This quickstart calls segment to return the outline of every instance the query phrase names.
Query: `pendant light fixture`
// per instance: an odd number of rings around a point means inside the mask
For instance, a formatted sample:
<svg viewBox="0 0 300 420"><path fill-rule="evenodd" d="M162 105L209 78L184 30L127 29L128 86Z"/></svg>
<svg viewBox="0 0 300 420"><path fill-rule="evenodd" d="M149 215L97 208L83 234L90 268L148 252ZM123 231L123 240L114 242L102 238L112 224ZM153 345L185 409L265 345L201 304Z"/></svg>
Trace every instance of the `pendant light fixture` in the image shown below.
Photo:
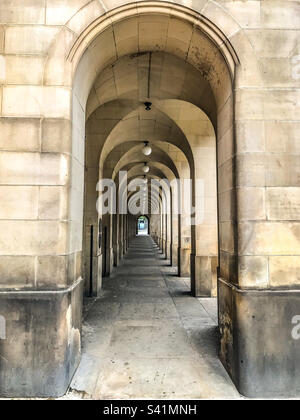
<svg viewBox="0 0 300 420"><path fill-rule="evenodd" d="M150 169L146 162L145 161L143 168L142 169L144 173L148 173Z"/></svg>
<svg viewBox="0 0 300 420"><path fill-rule="evenodd" d="M145 107L146 112L147 111L150 111L151 109L152 103L148 101L144 103Z"/></svg>
<svg viewBox="0 0 300 420"><path fill-rule="evenodd" d="M152 56L152 52L149 52L149 56L148 73L148 81L147 92L147 96L149 100L148 99L145 103L144 101L145 109L146 111L150 111L151 109L152 103L150 101L150 90L151 72L151 68Z"/></svg>
<svg viewBox="0 0 300 420"><path fill-rule="evenodd" d="M147 141L144 142L144 146L142 150L142 151L145 156L149 156L152 152L152 148L149 146L149 142Z"/></svg>

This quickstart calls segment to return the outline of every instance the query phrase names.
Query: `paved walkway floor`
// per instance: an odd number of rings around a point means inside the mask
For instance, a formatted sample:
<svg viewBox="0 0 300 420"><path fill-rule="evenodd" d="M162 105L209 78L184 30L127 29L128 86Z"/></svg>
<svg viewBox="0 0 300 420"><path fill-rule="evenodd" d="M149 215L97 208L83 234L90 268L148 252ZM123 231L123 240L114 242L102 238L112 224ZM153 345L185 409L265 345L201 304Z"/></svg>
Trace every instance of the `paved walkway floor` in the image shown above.
<svg viewBox="0 0 300 420"><path fill-rule="evenodd" d="M104 287L99 298L86 300L84 313L82 361L73 379L70 390L65 398L113 399L164 399L241 398L217 356L217 306L216 299L196 299L189 294L189 280L177 277L176 272L161 255L150 236L138 236L132 243L128 253L119 267L115 269L111 277L104 280Z"/></svg>

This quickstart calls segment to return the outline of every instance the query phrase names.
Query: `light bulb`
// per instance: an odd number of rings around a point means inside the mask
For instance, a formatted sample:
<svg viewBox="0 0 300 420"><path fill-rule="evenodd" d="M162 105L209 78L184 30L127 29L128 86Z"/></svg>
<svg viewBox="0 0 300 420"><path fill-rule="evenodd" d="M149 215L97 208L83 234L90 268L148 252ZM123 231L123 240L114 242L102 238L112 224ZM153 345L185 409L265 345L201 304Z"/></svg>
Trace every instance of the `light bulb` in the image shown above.
<svg viewBox="0 0 300 420"><path fill-rule="evenodd" d="M148 173L150 169L149 167L145 162L145 164L142 169L144 173Z"/></svg>
<svg viewBox="0 0 300 420"><path fill-rule="evenodd" d="M149 146L148 142L145 142L145 144L142 150L142 151L145 156L149 156L152 152L152 148Z"/></svg>

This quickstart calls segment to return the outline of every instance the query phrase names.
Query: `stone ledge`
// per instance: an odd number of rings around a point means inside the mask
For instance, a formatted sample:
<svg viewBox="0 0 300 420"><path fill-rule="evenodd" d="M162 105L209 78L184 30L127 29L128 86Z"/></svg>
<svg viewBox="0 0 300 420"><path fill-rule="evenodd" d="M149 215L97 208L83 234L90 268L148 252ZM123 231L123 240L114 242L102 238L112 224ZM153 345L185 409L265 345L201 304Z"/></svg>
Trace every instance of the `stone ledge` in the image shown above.
<svg viewBox="0 0 300 420"><path fill-rule="evenodd" d="M67 294L73 291L77 286L83 282L83 280L80 276L80 278L70 286L66 288L63 288L55 290L49 290L45 289L39 290L29 289L0 289L0 299L3 297L7 297L11 296L12 298L16 298L20 295L22 295L22 298L30 298L36 296L41 297L42 299L43 295L62 295Z"/></svg>

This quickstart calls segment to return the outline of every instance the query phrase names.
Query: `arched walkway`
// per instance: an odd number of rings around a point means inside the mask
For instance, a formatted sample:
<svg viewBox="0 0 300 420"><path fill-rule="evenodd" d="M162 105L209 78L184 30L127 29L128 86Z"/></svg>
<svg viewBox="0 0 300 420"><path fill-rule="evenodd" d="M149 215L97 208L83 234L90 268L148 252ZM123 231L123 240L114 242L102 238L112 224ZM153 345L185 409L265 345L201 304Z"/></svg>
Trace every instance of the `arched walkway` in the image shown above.
<svg viewBox="0 0 300 420"><path fill-rule="evenodd" d="M164 257L150 236L136 236L131 242L127 255L109 279L104 280L103 289L98 298L88 302L83 323L83 339L82 360L71 384L71 388L66 398L78 397L100 399L148 399L159 399L238 398L239 394L218 358L217 299L196 299L190 295L190 279L176 276L176 271Z"/></svg>
<svg viewBox="0 0 300 420"><path fill-rule="evenodd" d="M93 337L100 337L104 346L108 332L106 322L123 298L151 298L151 287L138 285L133 291L126 279L135 274L132 265L137 246L136 217L151 210L150 229L152 237L162 251L161 259L149 258L154 267L134 266L143 275L147 269L159 273L159 264L169 263L181 279L191 277L189 295L175 296L166 279L165 287L155 287L159 303L172 303L180 321L179 344L193 350L193 345L182 340L188 315L181 314L181 303L189 314L185 299L201 308L197 297L218 297L219 357L240 392L247 396L294 396L300 393L300 364L299 337L294 335L300 313L299 134L300 121L298 63L299 1L270 1L176 0L170 1L94 0L25 1L9 0L0 4L0 195L0 320L5 321L5 339L0 338L0 396L62 396L68 387L81 359L82 296L88 299L85 310L93 320L93 309L103 315L93 331L84 325L84 346L92 340L89 350L99 352L98 342L93 343ZM106 193L98 187L107 178L124 200L114 204L111 213L99 212L97 204ZM135 209L135 191L127 189L133 180L141 180L145 172L147 187L139 186L143 205L134 215L123 211L122 205ZM151 144L152 156L145 156L142 150L145 140ZM157 182L155 198L150 194L149 183ZM200 313L196 328L204 328L206 322ZM209 356L206 361L219 368L220 362ZM201 350L193 369L201 367ZM108 345L112 351L116 336L111 336ZM148 335L144 341L137 337L137 344L148 344ZM125 170L128 176L125 181L119 178ZM123 319L114 318L114 326ZM103 383L99 365L99 381ZM172 185L166 192L164 184Z"/></svg>

